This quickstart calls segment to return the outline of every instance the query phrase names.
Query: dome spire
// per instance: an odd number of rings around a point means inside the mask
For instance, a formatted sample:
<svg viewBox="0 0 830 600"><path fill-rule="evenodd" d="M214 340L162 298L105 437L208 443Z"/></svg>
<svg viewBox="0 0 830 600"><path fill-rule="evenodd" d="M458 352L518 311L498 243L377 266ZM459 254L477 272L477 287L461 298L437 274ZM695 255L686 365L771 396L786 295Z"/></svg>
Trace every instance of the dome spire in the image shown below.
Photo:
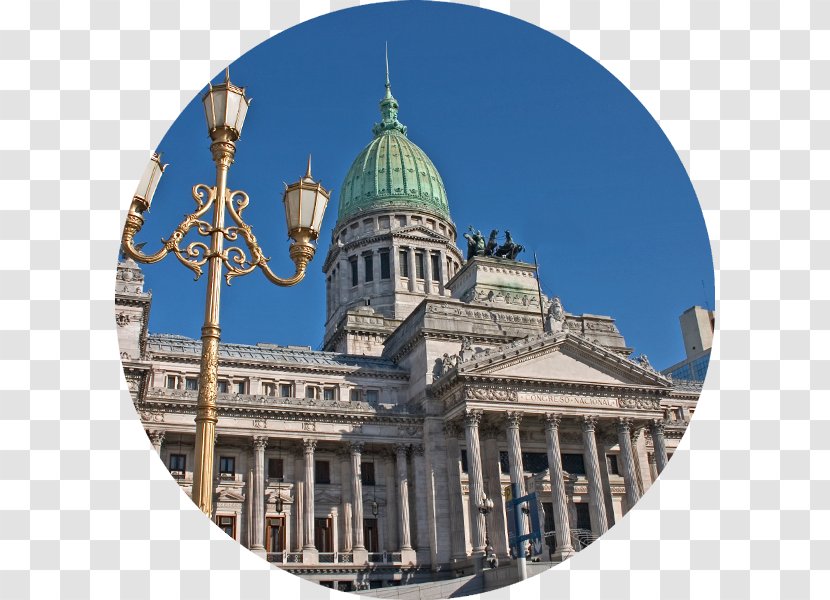
<svg viewBox="0 0 830 600"><path fill-rule="evenodd" d="M385 95L385 99L392 98L391 90L391 86L389 76L389 71L388 48L388 42L386 42L385 45L386 74L386 79L385 86L386 90Z"/></svg>
<svg viewBox="0 0 830 600"><path fill-rule="evenodd" d="M379 136L387 132L398 132L406 136L407 127L398 121L398 110L399 106L397 101L393 96L391 92L391 86L389 76L388 41L385 50L386 71L385 92L384 98L380 102L380 110L382 118L381 122L374 125L372 130L375 136Z"/></svg>

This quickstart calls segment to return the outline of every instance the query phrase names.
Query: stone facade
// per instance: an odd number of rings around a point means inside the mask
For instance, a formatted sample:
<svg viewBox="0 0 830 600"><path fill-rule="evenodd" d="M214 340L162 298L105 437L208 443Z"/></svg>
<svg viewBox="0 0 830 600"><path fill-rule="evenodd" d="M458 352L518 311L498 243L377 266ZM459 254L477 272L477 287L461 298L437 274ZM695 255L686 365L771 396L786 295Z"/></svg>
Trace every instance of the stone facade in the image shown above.
<svg viewBox="0 0 830 600"><path fill-rule="evenodd" d="M475 572L488 539L503 564L510 559L504 505L511 481L536 490L540 494L548 544L543 559L563 560L589 543L622 517L654 481L678 443L696 404L700 388L673 381L623 356L624 342L616 329L607 346L580 329L545 332L541 315L529 306L485 298L462 301L448 285L448 295L423 296L419 305L383 341L383 356L359 356L269 344L221 346L215 484L215 521L236 540L289 570L346 589L437 579ZM200 342L179 336L145 333L150 296L136 285L116 291L117 315L129 310L132 327L119 337L126 353L124 364L135 406L157 451L185 492L191 492ZM490 268L494 259L474 259L463 265L456 280L468 280L466 271ZM567 314L567 323L599 322L614 325L610 318ZM476 508L483 495L495 500L495 510L484 518ZM533 267L505 263L507 285L515 289L508 272ZM119 284L134 264L119 264Z"/></svg>
<svg viewBox="0 0 830 600"><path fill-rule="evenodd" d="M378 203L359 201L341 212L324 266L327 314L324 350L269 344L220 346L213 518L231 537L280 566L325 584L349 590L463 576L481 569L486 548L491 545L502 566L511 561L505 508L511 484L537 491L546 544L542 560L565 560L614 525L649 488L669 460L694 410L701 386L668 378L635 359L611 316L567 313L558 300L539 295L533 264L482 256L465 261L456 245L456 228L443 208L444 189L421 211L422 196L377 188ZM116 317L125 371L133 401L154 447L185 493L191 493L194 462L195 413L199 383L200 342L183 336L146 333L151 299L136 264L126 259L117 266ZM424 164L414 144L408 145L388 86L375 136L398 136L386 145L389 155ZM358 160L349 173L349 190L369 176L380 186L382 163L375 161L369 173ZM493 501L493 510L485 516L478 508L485 496Z"/></svg>

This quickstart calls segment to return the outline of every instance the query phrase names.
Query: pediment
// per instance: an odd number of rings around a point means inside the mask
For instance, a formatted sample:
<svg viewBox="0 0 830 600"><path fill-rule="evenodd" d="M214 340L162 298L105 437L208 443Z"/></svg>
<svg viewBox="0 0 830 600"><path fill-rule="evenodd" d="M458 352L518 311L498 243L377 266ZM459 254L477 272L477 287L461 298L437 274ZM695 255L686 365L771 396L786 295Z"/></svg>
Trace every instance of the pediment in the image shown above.
<svg viewBox="0 0 830 600"><path fill-rule="evenodd" d="M245 500L245 495L241 491L226 489L221 489L218 495L217 502L241 502Z"/></svg>
<svg viewBox="0 0 830 600"><path fill-rule="evenodd" d="M399 237L401 236L427 239L433 241L439 241L444 242L449 241L449 237L441 234L423 225L413 225L397 229L393 232L393 236Z"/></svg>
<svg viewBox="0 0 830 600"><path fill-rule="evenodd" d="M540 381L544 380L604 385L670 387L669 381L660 374L643 368L638 364L614 354L582 337L567 333L554 335L546 334L493 349L481 356L476 355L459 367L459 375L484 375L510 379Z"/></svg>

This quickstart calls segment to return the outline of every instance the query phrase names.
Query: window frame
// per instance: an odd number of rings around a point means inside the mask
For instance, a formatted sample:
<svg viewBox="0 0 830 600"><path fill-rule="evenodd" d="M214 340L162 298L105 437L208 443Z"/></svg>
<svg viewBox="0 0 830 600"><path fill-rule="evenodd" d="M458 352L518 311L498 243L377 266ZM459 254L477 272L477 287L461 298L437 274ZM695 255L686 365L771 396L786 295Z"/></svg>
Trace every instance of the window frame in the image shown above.
<svg viewBox="0 0 830 600"><path fill-rule="evenodd" d="M364 283L370 283L374 281L374 274L373 270L374 266L374 258L372 254L366 254L363 256L364 268Z"/></svg>

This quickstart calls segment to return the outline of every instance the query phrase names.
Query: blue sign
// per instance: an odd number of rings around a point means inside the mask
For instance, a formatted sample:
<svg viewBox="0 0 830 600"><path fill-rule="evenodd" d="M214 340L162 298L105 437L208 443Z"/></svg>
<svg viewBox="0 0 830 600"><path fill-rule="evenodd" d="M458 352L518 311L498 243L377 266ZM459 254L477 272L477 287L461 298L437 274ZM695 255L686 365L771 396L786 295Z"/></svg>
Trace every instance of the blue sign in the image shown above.
<svg viewBox="0 0 830 600"><path fill-rule="evenodd" d="M506 502L506 513L508 524L509 545L514 548L517 556L523 555L523 550L519 550L519 545L523 542L531 540L536 554L541 553L542 537L542 531L538 511L536 510L537 500L535 491L524 496L519 496L518 484L512 484L512 498ZM520 505L528 502L530 509L529 513L531 530L528 534L516 535L522 530L521 513Z"/></svg>

